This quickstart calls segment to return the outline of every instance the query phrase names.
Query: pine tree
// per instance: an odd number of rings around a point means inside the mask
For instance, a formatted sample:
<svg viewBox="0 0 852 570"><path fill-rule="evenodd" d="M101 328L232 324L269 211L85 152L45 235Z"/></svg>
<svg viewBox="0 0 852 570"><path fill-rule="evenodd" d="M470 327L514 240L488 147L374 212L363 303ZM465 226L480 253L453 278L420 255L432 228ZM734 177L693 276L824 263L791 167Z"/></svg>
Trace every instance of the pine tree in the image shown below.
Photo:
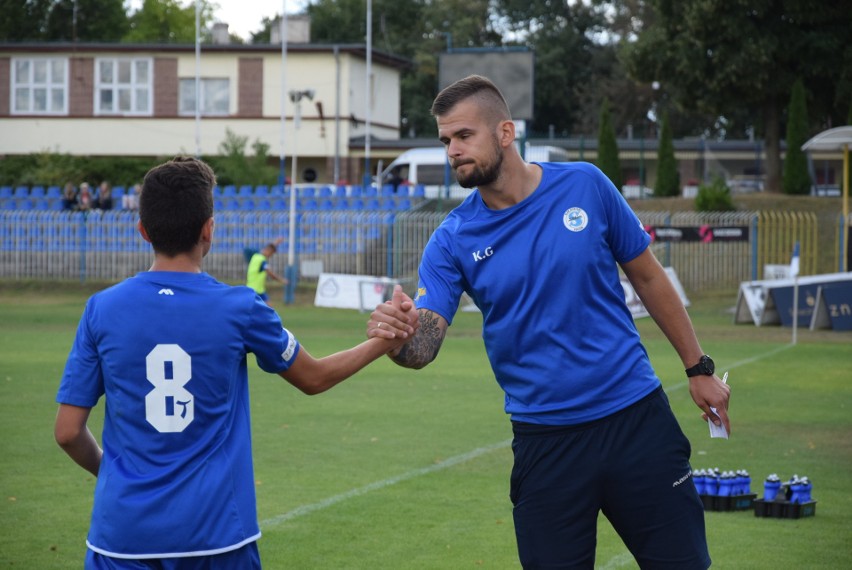
<svg viewBox="0 0 852 570"><path fill-rule="evenodd" d="M612 182L621 193L623 184L619 154L615 133L610 116L609 101L605 99L601 105L598 144L598 166L601 170Z"/></svg>
<svg viewBox="0 0 852 570"><path fill-rule="evenodd" d="M787 194L809 194L811 187L811 181L808 169L807 158L801 147L807 140L807 132L808 126L805 89L800 79L793 84L788 110L786 138L786 153L783 170L783 192Z"/></svg>
<svg viewBox="0 0 852 570"><path fill-rule="evenodd" d="M680 178L675 157L672 132L669 122L668 113L664 113L662 117L662 125L658 150L658 166L657 175L654 187L654 195L658 197L677 196L680 194Z"/></svg>

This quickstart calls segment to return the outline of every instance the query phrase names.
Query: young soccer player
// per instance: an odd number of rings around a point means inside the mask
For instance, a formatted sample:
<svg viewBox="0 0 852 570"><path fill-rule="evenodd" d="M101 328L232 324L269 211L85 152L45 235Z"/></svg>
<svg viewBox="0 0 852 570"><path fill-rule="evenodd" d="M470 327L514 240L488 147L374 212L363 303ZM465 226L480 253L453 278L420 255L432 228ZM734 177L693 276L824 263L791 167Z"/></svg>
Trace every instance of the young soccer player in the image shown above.
<svg viewBox="0 0 852 570"><path fill-rule="evenodd" d="M277 314L249 288L227 286L202 271L202 260L211 248L214 232L212 189L216 181L212 170L200 160L180 157L152 169L145 177L139 203L139 233L154 246L154 262L150 269L92 296L86 304L59 388L55 440L74 461L97 477L85 565L86 569L260 569L256 540L261 537L256 514L248 396L247 353L253 353L261 369L282 377L306 394L317 394L331 388L397 346L416 329L416 314L410 303L401 304L401 288L392 302L411 317L409 330L393 339L373 339L323 358L314 358L282 324ZM105 396L105 416L101 449L87 426L90 409Z"/></svg>

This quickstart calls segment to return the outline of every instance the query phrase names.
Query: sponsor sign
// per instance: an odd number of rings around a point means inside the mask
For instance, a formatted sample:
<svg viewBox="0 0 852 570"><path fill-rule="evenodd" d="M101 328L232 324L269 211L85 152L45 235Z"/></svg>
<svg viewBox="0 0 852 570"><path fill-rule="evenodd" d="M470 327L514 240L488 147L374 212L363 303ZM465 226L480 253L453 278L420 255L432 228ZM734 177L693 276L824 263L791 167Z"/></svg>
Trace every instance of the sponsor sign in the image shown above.
<svg viewBox="0 0 852 570"><path fill-rule="evenodd" d="M362 311L370 311L377 305L391 298L393 291L393 287L400 281L385 277L326 273L322 273L319 277L315 297L315 306L323 307L356 309Z"/></svg>
<svg viewBox="0 0 852 570"><path fill-rule="evenodd" d="M705 243L739 241L749 241L749 228L745 226L724 226L716 227L708 225L696 226L660 226L646 225L645 230L651 237L651 242L700 242Z"/></svg>

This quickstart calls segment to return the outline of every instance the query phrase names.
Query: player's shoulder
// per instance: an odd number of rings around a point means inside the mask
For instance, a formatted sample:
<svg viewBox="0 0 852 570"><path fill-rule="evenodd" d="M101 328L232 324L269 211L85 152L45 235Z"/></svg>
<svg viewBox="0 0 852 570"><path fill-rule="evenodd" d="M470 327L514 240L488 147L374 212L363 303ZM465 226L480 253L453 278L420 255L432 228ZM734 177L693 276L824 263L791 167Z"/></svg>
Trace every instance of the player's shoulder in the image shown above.
<svg viewBox="0 0 852 570"><path fill-rule="evenodd" d="M595 177L602 176L602 171L595 165L589 162L577 161L575 162L544 162L536 163L545 171L556 174L582 174Z"/></svg>

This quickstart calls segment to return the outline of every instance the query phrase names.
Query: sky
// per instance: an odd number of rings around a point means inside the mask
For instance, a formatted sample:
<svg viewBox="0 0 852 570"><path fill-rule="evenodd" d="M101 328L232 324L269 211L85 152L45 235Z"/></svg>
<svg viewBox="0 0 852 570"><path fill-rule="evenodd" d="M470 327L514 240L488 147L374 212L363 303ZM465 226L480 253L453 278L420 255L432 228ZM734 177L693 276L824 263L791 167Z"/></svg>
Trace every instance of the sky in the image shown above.
<svg viewBox="0 0 852 570"><path fill-rule="evenodd" d="M218 22L228 23L230 33L238 35L246 40L250 39L251 33L261 29L261 20L265 17L272 18L280 14L286 2L287 14L296 13L302 11L306 2L301 0L209 0L220 7L215 10L214 20ZM142 5L142 0L130 0L131 9L135 11ZM181 5L193 5L193 0L181 0Z"/></svg>

